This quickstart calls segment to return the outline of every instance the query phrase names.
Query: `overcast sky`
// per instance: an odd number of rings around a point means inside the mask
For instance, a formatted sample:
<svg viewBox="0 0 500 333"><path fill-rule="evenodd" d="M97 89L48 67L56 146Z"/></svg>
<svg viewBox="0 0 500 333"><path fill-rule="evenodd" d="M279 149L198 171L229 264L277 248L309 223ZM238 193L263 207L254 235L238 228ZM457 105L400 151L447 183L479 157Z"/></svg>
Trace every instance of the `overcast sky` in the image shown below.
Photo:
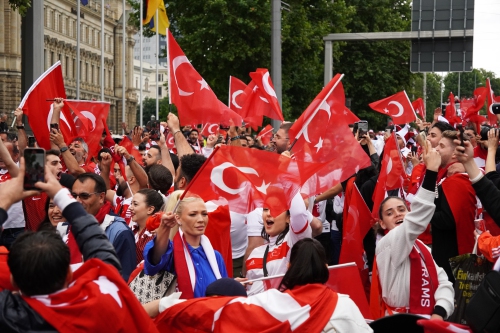
<svg viewBox="0 0 500 333"><path fill-rule="evenodd" d="M500 76L500 0L475 0L474 36L473 57L473 68L483 68L489 71L493 71L498 79Z"/></svg>

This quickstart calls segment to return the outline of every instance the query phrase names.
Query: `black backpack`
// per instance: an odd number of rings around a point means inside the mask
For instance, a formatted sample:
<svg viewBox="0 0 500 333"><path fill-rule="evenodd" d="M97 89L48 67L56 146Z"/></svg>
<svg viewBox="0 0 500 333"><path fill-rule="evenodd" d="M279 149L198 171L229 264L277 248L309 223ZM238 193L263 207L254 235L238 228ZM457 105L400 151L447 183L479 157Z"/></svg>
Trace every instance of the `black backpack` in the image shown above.
<svg viewBox="0 0 500 333"><path fill-rule="evenodd" d="M478 289L470 300L465 312L465 318L467 323L474 332L483 332L487 333L500 332L500 272L493 270L486 274Z"/></svg>

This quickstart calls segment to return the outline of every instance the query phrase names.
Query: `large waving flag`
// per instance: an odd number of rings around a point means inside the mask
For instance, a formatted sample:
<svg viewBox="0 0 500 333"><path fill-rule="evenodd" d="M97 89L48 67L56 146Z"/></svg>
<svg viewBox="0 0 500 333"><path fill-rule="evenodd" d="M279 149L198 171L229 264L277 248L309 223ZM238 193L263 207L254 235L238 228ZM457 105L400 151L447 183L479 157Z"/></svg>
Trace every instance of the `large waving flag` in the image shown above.
<svg viewBox="0 0 500 333"><path fill-rule="evenodd" d="M246 99L244 92L247 86L247 85L236 77L230 76L229 87L229 98L228 107L234 111L238 113L242 111L243 107L242 107Z"/></svg>
<svg viewBox="0 0 500 333"><path fill-rule="evenodd" d="M53 112L53 98L57 97L66 98L63 75L62 77L61 63L58 61L40 76L33 84L25 95L19 106L28 117L28 121L39 146L47 150L50 149L50 124ZM77 133L70 110L65 105L61 111L59 126L65 140L66 144L70 144L73 138L76 137Z"/></svg>
<svg viewBox="0 0 500 333"><path fill-rule="evenodd" d="M170 31L168 31L167 44L169 67L169 97L170 102L176 105L178 109L179 118L181 125L194 124L214 123L226 125L231 125L231 119L235 126L240 126L242 122L242 117L230 109L219 100L208 84L195 69L189 61L176 41Z"/></svg>
<svg viewBox="0 0 500 333"><path fill-rule="evenodd" d="M400 151L395 134L393 133L391 137L387 141L384 149L381 168L375 189L372 196L373 202L372 217L379 220L378 211L380 205L386 196L386 191L398 189L403 186L405 175L405 170Z"/></svg>
<svg viewBox="0 0 500 333"><path fill-rule="evenodd" d="M269 152L233 146L222 146L214 151L195 176L186 190L186 196L193 194L200 196L204 201L212 201L218 204L228 204L230 210L237 213L246 214L260 207L268 207L271 211L272 215L276 216L289 208L292 199L304 182L312 176L321 165L313 163L299 161Z"/></svg>
<svg viewBox="0 0 500 333"><path fill-rule="evenodd" d="M73 280L68 287L58 292L47 295L27 296L23 295L23 300L35 311L40 315L53 327L59 332L158 332L150 318L132 291L114 267L97 259L90 259L73 273Z"/></svg>
<svg viewBox="0 0 500 333"><path fill-rule="evenodd" d="M320 193L343 181L361 169L367 167L371 164L369 157L363 150L352 134L348 126L348 119L353 119L350 112L345 106L345 98L344 91L341 81L342 75L337 74L316 97L289 130L290 140L295 140L292 150L296 159L317 162L324 165L305 185L300 192L309 196Z"/></svg>
<svg viewBox="0 0 500 333"><path fill-rule="evenodd" d="M405 91L402 91L378 101L370 103L369 106L374 110L387 116L390 116L395 124L403 124L412 122L416 120L415 112L411 103Z"/></svg>
<svg viewBox="0 0 500 333"><path fill-rule="evenodd" d="M321 332L331 317L337 303L338 295L326 286L318 284L310 284L282 292L274 289L255 295L247 297L220 297L191 299L168 308L154 319L159 331L175 333L184 332L212 332L216 333L229 332L239 332L243 333L258 332L273 332L292 333ZM245 320L251 317L255 320Z"/></svg>
<svg viewBox="0 0 500 333"><path fill-rule="evenodd" d="M158 17L155 12L154 16L151 20L149 24L150 28L153 32L157 32L158 29L158 34L165 36L166 34L166 29L168 29L170 25L167 15L165 6L163 0L159 0L158 13ZM156 20L158 20L158 28L157 30L156 24Z"/></svg>
<svg viewBox="0 0 500 333"><path fill-rule="evenodd" d="M461 119L457 114L454 100L455 100L454 96L452 92L450 92L449 97L449 104L446 106L445 111L445 119L453 126L458 123L461 123Z"/></svg>
<svg viewBox="0 0 500 333"><path fill-rule="evenodd" d="M488 112L487 112L490 125L495 126L497 125L497 121L498 121L497 115L494 114L492 110L492 104L495 103L500 102L500 98L496 97L493 91L491 85L490 80L491 79L487 78L486 83L486 87L488 96L487 107Z"/></svg>
<svg viewBox="0 0 500 333"><path fill-rule="evenodd" d="M109 113L110 105L108 102L103 102L80 100L66 100L65 103L75 114L74 121L79 136L83 138L88 145L89 149L88 154L91 157L96 157L100 149L100 142L104 129L104 123L105 123Z"/></svg>

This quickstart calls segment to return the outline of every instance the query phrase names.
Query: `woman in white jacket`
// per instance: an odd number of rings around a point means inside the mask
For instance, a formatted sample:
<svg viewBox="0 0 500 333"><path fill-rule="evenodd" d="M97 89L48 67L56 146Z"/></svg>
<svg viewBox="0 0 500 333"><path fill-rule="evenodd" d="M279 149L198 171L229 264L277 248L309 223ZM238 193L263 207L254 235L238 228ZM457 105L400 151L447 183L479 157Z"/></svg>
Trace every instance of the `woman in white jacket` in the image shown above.
<svg viewBox="0 0 500 333"><path fill-rule="evenodd" d="M433 318L445 319L451 315L454 309L454 289L444 270L436 265L431 255L430 249L417 239L419 235L425 231L434 213L435 186L441 157L433 148L424 153L424 161L427 169L423 183L411 205L411 212L408 211L405 201L398 197L388 197L381 204L379 208L380 225L387 233L378 243L376 249L376 262L378 277L372 278L372 294L371 301L372 313L375 318L394 313L410 313L422 315ZM381 297L377 297L378 288ZM377 302L382 304L379 308Z"/></svg>

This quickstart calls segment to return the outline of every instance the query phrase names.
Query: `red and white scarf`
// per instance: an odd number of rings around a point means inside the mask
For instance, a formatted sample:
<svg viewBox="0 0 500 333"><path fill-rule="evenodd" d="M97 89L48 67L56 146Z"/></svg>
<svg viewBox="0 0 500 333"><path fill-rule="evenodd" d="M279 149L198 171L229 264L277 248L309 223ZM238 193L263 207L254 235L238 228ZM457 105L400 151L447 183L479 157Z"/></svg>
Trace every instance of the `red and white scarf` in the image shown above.
<svg viewBox="0 0 500 333"><path fill-rule="evenodd" d="M177 234L174 237L174 265L177 276L178 288L182 293L182 298L187 299L194 298L194 290L196 283L196 275L194 266L188 246L181 229L179 229ZM221 276L214 250L208 238L204 235L202 235L200 244L206 255L209 263L216 278L220 280Z"/></svg>
<svg viewBox="0 0 500 333"><path fill-rule="evenodd" d="M409 256L410 260L410 286L409 313L416 314L422 314L431 315L435 305L435 298L434 296L439 284L437 270L431 254L427 247L419 240L416 241Z"/></svg>

